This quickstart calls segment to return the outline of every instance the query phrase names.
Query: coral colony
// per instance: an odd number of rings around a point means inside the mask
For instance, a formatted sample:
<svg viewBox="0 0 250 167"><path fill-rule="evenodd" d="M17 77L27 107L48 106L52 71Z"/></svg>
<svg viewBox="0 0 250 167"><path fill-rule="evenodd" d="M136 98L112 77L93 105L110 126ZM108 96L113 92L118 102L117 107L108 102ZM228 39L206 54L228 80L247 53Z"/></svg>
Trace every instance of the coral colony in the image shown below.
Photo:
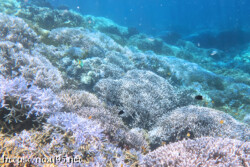
<svg viewBox="0 0 250 167"><path fill-rule="evenodd" d="M250 46L242 53L242 57L234 57L236 63L243 63L240 73L233 72L224 77L222 71L230 67L225 66L219 67L209 63L221 58L225 53L220 50L202 49L187 41L181 41L180 45L171 45L159 38L154 38L145 34L140 33L135 29L120 26L108 19L89 15L81 15L73 11L48 8L43 2L32 2L9 0L0 0L0 139L0 164L7 166L87 166L122 167L181 166L185 167L198 166L250 166L250 115L249 110L250 98L249 76L246 72L250 66L249 62ZM205 61L200 60L199 55L203 55ZM230 59L226 58L224 63Z"/></svg>

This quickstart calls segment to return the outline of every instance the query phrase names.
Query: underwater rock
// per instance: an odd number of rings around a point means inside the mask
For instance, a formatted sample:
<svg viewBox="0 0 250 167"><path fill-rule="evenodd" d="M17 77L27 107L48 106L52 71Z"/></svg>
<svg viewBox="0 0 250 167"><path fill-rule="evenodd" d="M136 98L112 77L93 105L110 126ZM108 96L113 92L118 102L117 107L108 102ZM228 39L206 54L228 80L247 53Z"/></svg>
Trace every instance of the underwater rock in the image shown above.
<svg viewBox="0 0 250 167"><path fill-rule="evenodd" d="M34 42L35 43L39 41L39 39L36 33L29 27L27 23L26 23L21 19L17 17L11 16L4 14L0 13L0 27L1 31L0 40L3 41L10 41L14 43L21 43L23 47L28 48L30 48L34 46Z"/></svg>
<svg viewBox="0 0 250 167"><path fill-rule="evenodd" d="M250 114L248 113L244 118L244 120L243 121L250 126Z"/></svg>
<svg viewBox="0 0 250 167"><path fill-rule="evenodd" d="M32 4L28 5L29 4L25 4L22 8L22 10L16 15L32 23L31 24L35 25L35 24L44 29L49 30L56 28L63 27L78 27L82 26L83 22L83 19L81 15L71 10L60 10L43 7L36 6Z"/></svg>
<svg viewBox="0 0 250 167"><path fill-rule="evenodd" d="M250 142L244 142L239 140L208 137L203 137L198 139L190 140L190 139L165 145L152 152L148 153L143 159L140 164L142 167L161 166L183 166L187 167L200 166L250 166L249 160Z"/></svg>
<svg viewBox="0 0 250 167"><path fill-rule="evenodd" d="M155 38L145 35L147 34L140 34L142 33L135 35L129 38L127 45L135 46L139 49L143 51L149 51L149 50L153 51L158 54L173 55L174 55L174 51L173 50L170 46L163 42L163 40L159 38Z"/></svg>
<svg viewBox="0 0 250 167"><path fill-rule="evenodd" d="M98 32L94 32L83 28L58 28L52 30L49 35L49 39L52 40L52 43L57 45L61 45L66 44L71 46L72 47L78 47L88 52L88 57L104 57L106 51L115 51L119 52L126 53L127 50L118 44L112 39L106 35L102 33Z"/></svg>
<svg viewBox="0 0 250 167"><path fill-rule="evenodd" d="M29 1L25 0L21 0L22 2L22 7L24 8L29 5L32 5L40 7L46 7L51 9L52 10L53 9L52 5L47 1L49 0L27 0Z"/></svg>
<svg viewBox="0 0 250 167"><path fill-rule="evenodd" d="M87 28L91 28L99 31L104 33L117 35L122 36L124 36L128 34L129 32L128 28L126 27L121 26L117 24L111 20L104 17L97 17L90 15L85 15L83 16L86 27Z"/></svg>
<svg viewBox="0 0 250 167"><path fill-rule="evenodd" d="M168 81L161 77L149 71L137 70L131 70L126 73L123 78L117 80L109 79L102 79L95 85L94 90L102 99L109 104L118 106L119 110L123 110L125 113L123 117L125 121L129 126L134 127L140 127L145 129L149 129L157 120L161 116L166 113L175 108L180 104L179 99L178 92Z"/></svg>
<svg viewBox="0 0 250 167"><path fill-rule="evenodd" d="M205 69L194 63L192 63L188 61L171 56L167 56L157 55L153 53L140 54L139 52L139 54L135 54L132 58L133 62L134 62L136 67L140 69L146 69L152 71L161 76L165 78L167 77L167 78L171 77L174 82L178 83L178 82L184 85L190 85L193 83L197 82L203 86L203 89L210 89L214 88L216 89L223 90L224 88L223 78Z"/></svg>
<svg viewBox="0 0 250 167"><path fill-rule="evenodd" d="M126 44L128 38L138 33L138 31L134 28L129 28L121 26L117 24L111 20L104 17L97 17L90 15L85 15L83 16L84 22L84 27L89 29L93 29L101 32L104 33L109 36L118 43L124 45Z"/></svg>
<svg viewBox="0 0 250 167"><path fill-rule="evenodd" d="M169 44L173 45L177 44L178 40L182 39L181 38L181 34L177 33L179 32L169 31L164 31L158 34L156 35L163 40L165 42Z"/></svg>
<svg viewBox="0 0 250 167"><path fill-rule="evenodd" d="M237 67L243 70L244 71L249 73L250 69L250 44L248 44L248 47L239 54L236 54L238 55L234 57L234 61L233 61L236 67ZM248 78L249 80L249 77Z"/></svg>
<svg viewBox="0 0 250 167"><path fill-rule="evenodd" d="M215 110L210 108L200 107L190 105L185 107L179 108L165 115L158 120L156 125L155 125L154 129L149 132L151 144L153 148L160 146L163 141L167 143L174 142L189 138L192 139L206 136L215 137L221 137L241 140L248 141L250 140L250 128L248 125L241 123L236 120L231 116L221 111Z"/></svg>

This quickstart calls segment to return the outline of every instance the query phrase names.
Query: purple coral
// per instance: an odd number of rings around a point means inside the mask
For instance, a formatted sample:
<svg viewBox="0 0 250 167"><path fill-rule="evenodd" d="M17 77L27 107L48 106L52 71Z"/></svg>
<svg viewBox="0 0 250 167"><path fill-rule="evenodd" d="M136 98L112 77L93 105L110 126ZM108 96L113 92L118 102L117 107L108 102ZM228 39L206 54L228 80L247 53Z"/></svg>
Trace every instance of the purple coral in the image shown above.
<svg viewBox="0 0 250 167"><path fill-rule="evenodd" d="M90 150L94 152L100 147L101 147L102 140L104 140L105 135L104 137L103 131L98 123L95 122L91 120L79 117L77 114L71 113L56 113L50 117L47 121L50 124L54 126L59 127L66 131L67 132L71 132L73 133L74 141L75 139L74 144L75 152L79 154L78 149L83 145L89 144L91 143L92 145Z"/></svg>
<svg viewBox="0 0 250 167"><path fill-rule="evenodd" d="M149 153L144 157L142 163L141 161L141 166L144 167L159 166L163 167L172 166L190 167L197 166L250 166L250 143L232 139L224 139L220 138L204 137L205 138L200 138L193 140L185 140L167 145L161 147L154 151Z"/></svg>
<svg viewBox="0 0 250 167"><path fill-rule="evenodd" d="M0 30L1 28L0 40L6 41L10 41L14 43L21 43L25 48L29 48L35 45L33 44L37 42L38 42L38 37L36 33L29 27L27 23L25 23L22 19L4 14L2 13L0 13Z"/></svg>
<svg viewBox="0 0 250 167"><path fill-rule="evenodd" d="M23 77L19 77L12 79L6 79L0 75L0 111L6 110L9 111L5 116L5 121L10 123L11 121L19 122L23 121L19 118L22 116L30 117L32 115L41 116L45 114L49 114L53 112L59 111L62 107L61 103L51 89L41 89L34 85L28 83Z"/></svg>

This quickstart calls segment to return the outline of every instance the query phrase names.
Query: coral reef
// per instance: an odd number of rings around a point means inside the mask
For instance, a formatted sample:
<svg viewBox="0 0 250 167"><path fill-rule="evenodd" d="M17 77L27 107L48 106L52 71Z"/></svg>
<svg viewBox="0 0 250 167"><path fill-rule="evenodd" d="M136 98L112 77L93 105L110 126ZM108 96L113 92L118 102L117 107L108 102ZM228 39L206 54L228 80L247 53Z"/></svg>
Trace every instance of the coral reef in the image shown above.
<svg viewBox="0 0 250 167"><path fill-rule="evenodd" d="M0 98L1 106L0 104L1 125L3 131L14 131L19 130L23 128L22 125L26 127L29 121L33 121L44 118L44 116L57 111L60 111L62 107L62 104L54 93L49 89L40 89L36 86L27 82L23 77L17 77L13 79L6 79L0 75ZM26 121L24 120L29 119Z"/></svg>
<svg viewBox="0 0 250 167"><path fill-rule="evenodd" d="M23 47L28 48L32 47L38 40L38 38L35 32L21 19L17 17L11 16L1 13L0 14L0 27L1 31L0 38L1 41L10 41L14 43L21 43Z"/></svg>
<svg viewBox="0 0 250 167"><path fill-rule="evenodd" d="M69 10L58 10L56 9L52 10L51 8L43 7L36 6L32 4L24 4L21 11L16 15L30 22L43 29L50 30L55 28L64 27L79 27L83 24L83 19L81 15L73 11Z"/></svg>
<svg viewBox="0 0 250 167"><path fill-rule="evenodd" d="M17 14L20 10L21 5L20 2L19 2L15 0L0 0L0 12L8 14Z"/></svg>
<svg viewBox="0 0 250 167"><path fill-rule="evenodd" d="M149 51L149 50L153 51L158 54L164 54L169 56L173 56L174 54L174 47L170 46L164 42L163 41L162 39L158 38L154 38L149 36L145 34L138 34L129 38L128 45L135 46L139 49L143 51Z"/></svg>
<svg viewBox="0 0 250 167"><path fill-rule="evenodd" d="M90 119L86 119L79 116L73 113L59 113L61 114L56 114L48 119L48 123L60 128L69 133L71 131L72 135L73 144L69 145L68 143L68 147L71 147L73 151L73 155L79 155L83 157L87 155L86 154L90 155L86 158L90 159L89 166L97 166L106 164L110 163L114 165L119 164L134 163L125 161L126 157L124 152L119 148L115 147L115 145L108 143L101 127L97 122ZM131 149L132 154L140 156L140 153L135 151ZM84 145L84 149L82 151L81 149Z"/></svg>
<svg viewBox="0 0 250 167"><path fill-rule="evenodd" d="M6 77L11 77L13 78L19 76L23 76L27 81L32 82L36 85L42 88L48 88L48 87L54 90L58 90L59 89L64 85L64 81L61 72L49 62L50 61L38 53L33 51L31 54L29 50L24 49L20 43L16 43L16 44L9 41L5 41L5 42L0 41L0 65L1 63L0 70L1 68L0 74L4 75Z"/></svg>
<svg viewBox="0 0 250 167"><path fill-rule="evenodd" d="M129 28L121 26L115 23L111 20L103 17L96 17L89 15L85 15L83 16L84 22L84 27L91 29L97 30L106 34L116 41L117 43L125 45L128 38L133 35L138 33L136 30Z"/></svg>
<svg viewBox="0 0 250 167"><path fill-rule="evenodd" d="M88 92L87 91L79 90L65 89L67 90L63 90L58 93L58 96L60 100L61 101L65 104L64 107L64 111L69 111L73 109L75 111L85 107L100 107L98 108L104 107L104 105L95 95Z"/></svg>
<svg viewBox="0 0 250 167"><path fill-rule="evenodd" d="M67 73L68 77L78 81L78 85L75 87L89 88L93 87L95 83L99 81L102 78L112 77L113 78L117 78L121 76L121 74L130 69L134 68L133 64L128 57L132 52L128 48L124 48L116 43L111 38L106 35L99 32L92 32L86 29L80 28L60 28L52 30L49 36L51 43L54 43L58 46L39 45L36 49L36 51L45 56L54 64L60 69L61 69Z"/></svg>
<svg viewBox="0 0 250 167"><path fill-rule="evenodd" d="M147 129L152 126L155 122L160 117L164 114L175 108L180 104L179 100L178 91L166 80L149 71L137 70L133 70L126 73L123 78L117 80L107 79L103 79L97 83L94 89L97 94L109 104L118 106L119 110L123 111L126 118L128 124L133 127L139 127Z"/></svg>
<svg viewBox="0 0 250 167"><path fill-rule="evenodd" d="M117 108L107 108L95 95L85 91L65 90L59 93L60 100L64 103L64 110L70 112L73 110L80 116L87 119L90 118L100 124L103 130L104 134L109 137L109 140L113 143L117 143L120 147L127 148L134 148L140 151L141 147L148 148L148 145L144 138L143 134L144 134L143 130L137 129L130 129L126 127L117 113Z"/></svg>
<svg viewBox="0 0 250 167"><path fill-rule="evenodd" d="M178 34L174 34L160 38L140 33L134 28L123 27L106 18L87 15L83 16L64 6L55 9L46 1L33 0L29 1L21 0L19 4L16 0L0 1L0 22L0 137L0 156L31 158L45 158L61 156L82 158L82 162L74 164L70 163L53 163L58 166L122 166L220 166L224 165L233 166L249 166L249 142L250 138L249 122L250 90L248 78L249 65L249 47L241 52L233 51L231 53L217 49L207 49L199 48L201 44L195 44L179 39ZM44 164L35 162L19 164L7 163L7 165L35 166L52 165L49 161ZM231 34L222 33L221 39ZM198 94L202 98L198 100L195 98ZM5 13L13 14L19 17L10 16ZM241 123L236 120L241 120L248 124Z"/></svg>
<svg viewBox="0 0 250 167"><path fill-rule="evenodd" d="M141 167L162 166L184 166L188 167L195 166L250 166L249 160L250 156L249 152L250 150L250 143L232 139L215 138L209 137L203 137L205 138L200 138L193 140L189 139L163 146L152 152L146 155L141 163Z"/></svg>
<svg viewBox="0 0 250 167"><path fill-rule="evenodd" d="M192 139L207 136L214 137L233 138L231 139L245 140L250 141L250 131L249 126L239 122L229 115L221 111L215 110L210 108L191 106L193 105L179 108L165 115L158 120L153 130L150 131L149 134L151 142L150 142L153 147L160 145L163 141L167 143L174 142L189 138Z"/></svg>

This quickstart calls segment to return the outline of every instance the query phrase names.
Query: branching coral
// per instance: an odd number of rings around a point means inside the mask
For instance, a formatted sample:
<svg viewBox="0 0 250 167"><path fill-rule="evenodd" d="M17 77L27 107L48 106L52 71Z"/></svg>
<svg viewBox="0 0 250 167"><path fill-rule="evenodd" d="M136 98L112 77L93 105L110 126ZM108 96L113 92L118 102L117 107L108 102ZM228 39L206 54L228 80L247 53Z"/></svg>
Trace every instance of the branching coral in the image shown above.
<svg viewBox="0 0 250 167"><path fill-rule="evenodd" d="M236 120L231 116L221 111L203 107L199 107L190 105L185 107L179 108L167 114L160 118L153 130L149 132L152 145L159 146L163 140L165 143L174 142L181 140L185 138L192 138L190 139L207 136L214 137L224 137L242 140L250 141L250 130L248 125L241 123Z"/></svg>
<svg viewBox="0 0 250 167"><path fill-rule="evenodd" d="M29 123L24 120L31 118L33 121L44 116L54 112L59 111L62 107L62 103L58 99L51 89L41 89L34 85L30 84L22 77L17 77L13 79L6 79L0 75L0 104L1 124L7 125L2 127L8 129L12 127L10 124L14 126L12 130L20 130L20 128L25 128L21 126Z"/></svg>
<svg viewBox="0 0 250 167"><path fill-rule="evenodd" d="M94 94L89 93L85 91L73 90L64 90L59 93L60 100L64 103L64 110L70 112L73 110L80 116L84 118L93 120L99 123L103 129L103 133L107 135L109 139L112 143L117 143L120 147L125 148L134 148L141 151L141 147L148 148L147 143L144 138L143 133L139 130L129 130L124 124L119 116L118 116L116 108L109 108L104 105Z"/></svg>
<svg viewBox="0 0 250 167"><path fill-rule="evenodd" d="M67 89L69 90L63 90L57 94L60 99L65 105L64 104L64 109L67 111L75 110L76 111L82 108L87 107L96 107L100 108L104 106L104 105L95 95L88 92L87 91L79 90Z"/></svg>
<svg viewBox="0 0 250 167"><path fill-rule="evenodd" d="M25 48L29 48L33 46L35 42L38 42L38 37L36 33L29 27L27 23L26 23L21 19L17 17L15 17L0 13L0 30L1 28L0 39L2 41L10 41L16 43L21 43Z"/></svg>
<svg viewBox="0 0 250 167"><path fill-rule="evenodd" d="M23 46L19 43L14 43L9 41L1 42L0 40L0 74L4 75L6 77L13 77L13 78L21 75L21 76L25 77L25 79L31 82L33 81L35 85L37 85L42 88L48 88L48 87L54 90L58 90L60 88L64 85L64 80L63 80L61 72L50 63L50 61L38 53L34 51L30 55L30 51L23 48Z"/></svg>
<svg viewBox="0 0 250 167"><path fill-rule="evenodd" d="M106 137L103 132L104 132L102 128L98 122L90 119L83 118L76 114L72 113L57 113L48 119L48 123L54 126L62 129L68 133L71 134L72 138L71 142L66 145L71 148L73 156L79 155L89 163L89 165L96 166L105 166L111 163L111 165L122 164L131 164L138 160L140 153L132 149L129 151L133 152L129 155L135 156L137 158L126 158L131 160L129 162L125 162L126 156L123 156L127 153L121 149L117 147L111 143L109 143Z"/></svg>
<svg viewBox="0 0 250 167"><path fill-rule="evenodd" d="M216 167L223 166L249 166L250 164L249 157L250 159L250 143L237 140L220 138L204 137L205 138L200 138L193 140L185 140L167 145L163 146L152 152L146 155L141 163L141 167L146 167L159 166L163 167L172 166L191 167L196 166L212 166Z"/></svg>
<svg viewBox="0 0 250 167"><path fill-rule="evenodd" d="M123 117L128 124L133 127L139 127L143 128L148 129L152 126L159 117L177 107L180 103L178 95L178 91L165 79L149 71L137 70L131 70L122 78L118 80L104 79L98 82L94 88L97 94L102 98L109 104L119 106L120 111L123 111L124 113Z"/></svg>

